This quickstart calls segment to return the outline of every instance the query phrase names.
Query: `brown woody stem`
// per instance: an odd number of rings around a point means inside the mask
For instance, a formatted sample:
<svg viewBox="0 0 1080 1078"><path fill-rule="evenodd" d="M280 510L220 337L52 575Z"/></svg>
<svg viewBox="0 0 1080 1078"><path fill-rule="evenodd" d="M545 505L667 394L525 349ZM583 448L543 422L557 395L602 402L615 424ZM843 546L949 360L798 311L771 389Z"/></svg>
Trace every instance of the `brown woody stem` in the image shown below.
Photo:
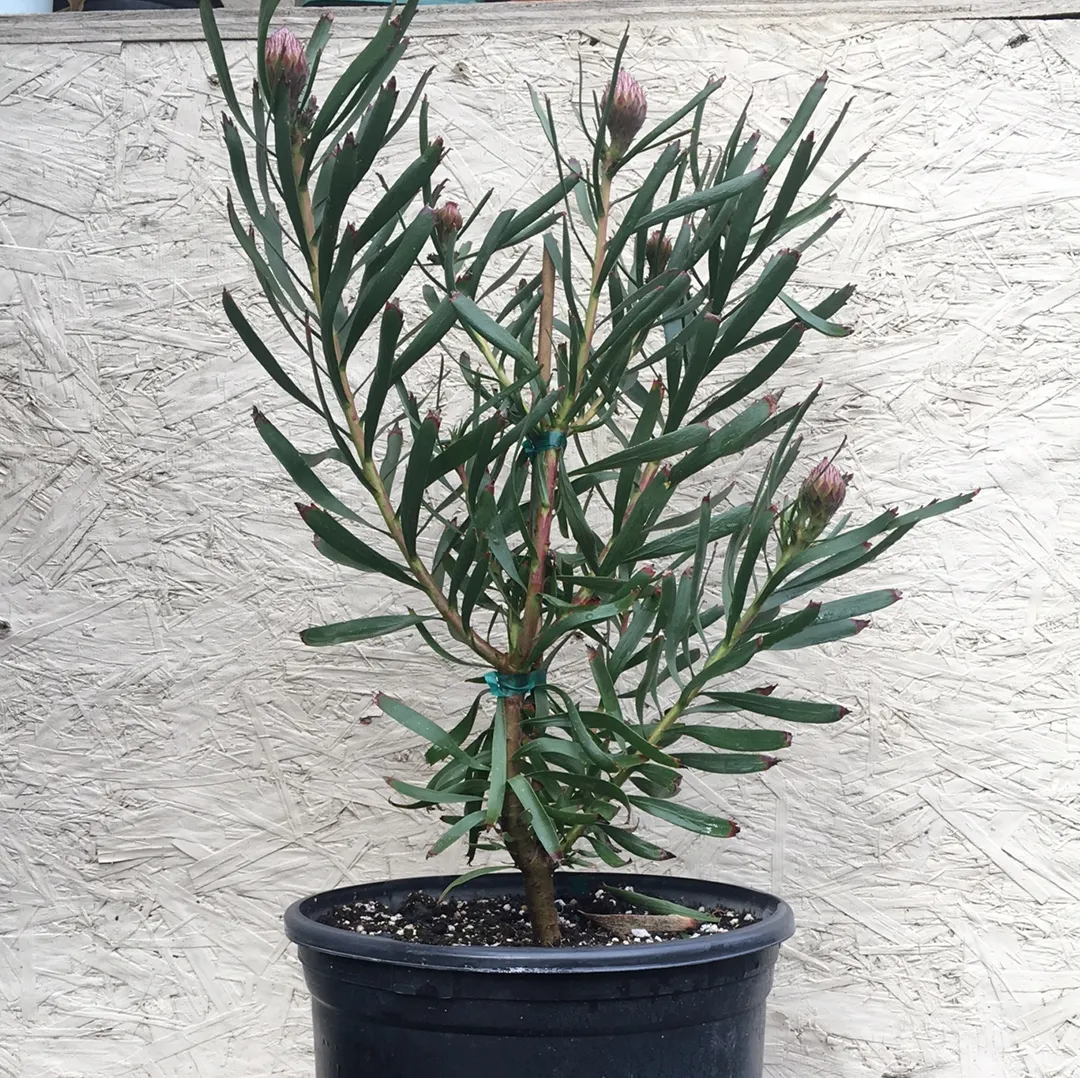
<svg viewBox="0 0 1080 1078"><path fill-rule="evenodd" d="M555 901L553 876L554 863L537 839L524 808L511 789L506 789L502 825L507 849L522 875L526 905L532 926L535 943L540 946L557 946L562 938ZM515 756L522 743L522 720L523 696L504 697L503 708L506 732L507 776L512 778L519 773Z"/></svg>

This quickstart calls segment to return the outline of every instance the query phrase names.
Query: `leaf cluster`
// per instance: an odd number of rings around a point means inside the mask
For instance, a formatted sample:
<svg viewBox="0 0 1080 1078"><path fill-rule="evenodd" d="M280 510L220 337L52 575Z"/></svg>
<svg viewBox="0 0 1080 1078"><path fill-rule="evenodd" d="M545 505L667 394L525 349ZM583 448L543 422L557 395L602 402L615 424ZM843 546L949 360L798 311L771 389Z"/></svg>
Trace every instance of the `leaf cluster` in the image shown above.
<svg viewBox="0 0 1080 1078"><path fill-rule="evenodd" d="M899 593L874 589L825 603L805 598L879 557L919 522L967 503L969 494L857 524L845 517L803 550L783 543L776 526L800 451L800 428L818 392L782 407L773 384L809 334L831 341L849 332L834 319L854 294L850 285L811 297L796 282L800 261L837 223L836 192L861 157L816 195L805 195L849 108L846 103L819 137L810 127L827 87L824 75L813 83L775 144L763 149L744 108L733 128L717 139L705 123L714 81L614 158L605 140L606 106L580 89L575 117L592 151L585 165L568 156L550 102L533 93L534 110L554 163L550 185L531 203L485 214L490 190L457 232L438 231L443 143L430 135L425 76L404 96L393 77L418 0L391 12L304 123L261 61L276 2L264 0L259 14L259 76L242 108L208 2L202 2L207 39L229 113L222 122L235 191L226 205L230 227L252 266L265 308L288 333L290 355L272 348L236 299L225 293L224 310L240 338L282 391L323 421L330 448L305 454L260 410L253 414L258 433L306 498L298 508L320 555L352 570L388 580L408 601L407 610L308 628L301 638L312 647L351 643L411 631L442 660L507 678L531 676L535 691L492 697L483 689L450 730L399 699L380 698L385 714L426 741L434 776L424 784L388 780L406 807L438 811L447 826L431 853L462 840L469 853L514 847L514 808L552 864L666 859L670 853L639 834L633 822L641 813L711 838L731 836L736 825L678 800L683 771L741 775L773 767L792 735L772 724L833 723L846 712L840 705L724 686L760 653L816 646L854 636ZM391 177L378 172L389 145L407 134L417 139L413 158ZM311 75L300 106L308 106L331 24L321 19L307 48ZM565 670L584 641L592 685L572 693ZM418 287L426 307L409 326L395 297ZM446 381L468 405L449 423L439 407ZM318 472L327 460L351 481L351 492L333 491ZM441 369L433 400L417 386L436 355ZM748 462L765 455L759 475L748 485ZM689 491L713 492L686 508ZM649 248L671 250L660 267Z"/></svg>

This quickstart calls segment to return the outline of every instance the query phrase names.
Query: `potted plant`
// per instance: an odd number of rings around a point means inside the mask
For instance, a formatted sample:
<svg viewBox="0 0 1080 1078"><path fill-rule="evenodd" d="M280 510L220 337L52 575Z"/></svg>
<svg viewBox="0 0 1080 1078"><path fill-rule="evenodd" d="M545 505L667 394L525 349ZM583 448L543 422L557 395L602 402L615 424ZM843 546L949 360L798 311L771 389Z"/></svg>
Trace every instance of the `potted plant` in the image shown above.
<svg viewBox="0 0 1080 1078"><path fill-rule="evenodd" d="M859 161L815 199L799 199L847 111L818 139L806 129L826 87L818 78L760 165L744 114L719 142L703 124L714 81L662 121L648 125L646 97L617 54L608 84L574 102L592 157L582 165L567 156L550 102L533 99L553 160L552 187L528 206L481 215L487 197L466 216L437 179L444 145L430 134L424 80L405 98L392 77L417 0L391 12L319 103L312 92L331 21L321 17L306 46L286 30L269 31L277 0L263 0L250 110L241 107L207 0L202 5L205 32L228 109L223 128L238 202L228 197L228 219L261 287L263 312L285 327L292 359L272 351L228 292L224 310L245 345L287 396L315 415L333 443L330 452L303 454L263 412L253 413L260 436L306 497L297 509L322 557L400 588L402 611L305 629L307 646L337 645L407 632L478 687L465 714L446 714L441 699L378 699L384 714L425 740L434 775L387 780L406 808L438 816L446 826L431 852L462 842L470 868L457 878L420 878L349 887L297 901L285 915L313 996L319 1076L579 1078L760 1075L765 1002L779 945L793 930L792 912L778 898L718 882L616 872L634 859L662 862L672 855L640 829L652 818L713 839L734 836L738 827L680 798L682 773L743 774L771 768L792 738L779 724L836 722L846 708L753 686L743 672L759 652L812 647L853 636L900 595L881 589L820 601L815 594L884 553L918 523L967 503L971 493L854 523L842 511L848 479L831 459L800 466L800 427L819 392L785 404L767 388L806 334L845 335L833 318L853 293L842 287L805 306L789 290L801 256L835 224L834 192ZM417 155L396 176L376 173L382 151L415 116ZM330 491L323 459L351 484L353 497ZM408 316L395 298L419 290L425 308Z"/></svg>

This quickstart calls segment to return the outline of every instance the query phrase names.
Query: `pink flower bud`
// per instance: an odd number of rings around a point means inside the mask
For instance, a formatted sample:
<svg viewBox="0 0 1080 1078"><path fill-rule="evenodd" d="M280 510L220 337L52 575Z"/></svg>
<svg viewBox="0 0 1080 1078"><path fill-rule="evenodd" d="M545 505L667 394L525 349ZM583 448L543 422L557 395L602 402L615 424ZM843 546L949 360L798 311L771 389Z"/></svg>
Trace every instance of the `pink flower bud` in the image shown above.
<svg viewBox="0 0 1080 1078"><path fill-rule="evenodd" d="M610 140L610 153L615 157L622 157L643 125L647 115L647 101L642 87L629 72L620 69L616 81L614 91L607 117L607 128ZM605 91L601 104L601 108L607 108L609 94Z"/></svg>
<svg viewBox="0 0 1080 1078"><path fill-rule="evenodd" d="M307 81L308 67L305 47L292 31L282 26L271 34L265 45L265 58L269 84L272 93L281 82L286 86L291 106L295 110Z"/></svg>
<svg viewBox="0 0 1080 1078"><path fill-rule="evenodd" d="M816 520L820 519L822 528L832 517L841 506L845 498L848 479L826 458L815 466L804 481L799 496L799 500L805 512Z"/></svg>
<svg viewBox="0 0 1080 1078"><path fill-rule="evenodd" d="M444 245L462 229L463 219L458 204L452 201L448 201L434 211L434 226L436 235L440 244Z"/></svg>
<svg viewBox="0 0 1080 1078"><path fill-rule="evenodd" d="M780 525L782 545L787 549L804 550L817 539L844 502L848 483L852 477L841 473L827 458L813 468L802 484L797 497L781 514Z"/></svg>
<svg viewBox="0 0 1080 1078"><path fill-rule="evenodd" d="M665 270L673 250L673 244L670 238L663 236L660 231L656 230L649 235L646 244L646 258L650 271L650 277L656 276Z"/></svg>

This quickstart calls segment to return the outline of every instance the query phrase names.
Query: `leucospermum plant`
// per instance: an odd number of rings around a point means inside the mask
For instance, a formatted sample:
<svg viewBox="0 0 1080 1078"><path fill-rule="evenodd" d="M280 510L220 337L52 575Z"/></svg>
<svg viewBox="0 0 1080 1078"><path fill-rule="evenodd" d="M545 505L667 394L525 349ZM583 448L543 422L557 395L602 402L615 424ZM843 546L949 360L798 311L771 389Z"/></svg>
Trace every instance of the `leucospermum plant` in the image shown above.
<svg viewBox="0 0 1080 1078"><path fill-rule="evenodd" d="M306 455L260 410L253 420L271 451L306 497L297 508L321 556L398 587L405 610L306 629L308 646L337 645L408 631L480 688L464 715L444 715L439 699L379 699L382 712L428 742L429 780L387 780L408 808L435 812L446 826L432 853L462 840L470 863L479 851L503 851L520 871L537 944L560 942L552 879L555 869L672 856L638 830L650 816L711 838L734 836L737 825L679 800L682 773L741 774L769 769L792 736L738 718L829 724L846 713L841 705L730 687L728 680L763 651L795 650L852 637L899 593L878 589L824 602L812 597L821 587L872 562L920 522L970 501L971 493L855 524L841 512L848 479L831 459L799 468L800 427L819 391L785 405L769 387L808 333L830 340L848 332L832 319L853 294L850 286L800 302L794 281L800 258L836 223L835 192L859 161L814 198L801 196L840 127L847 105L820 139L807 129L825 91L825 76L814 82L776 143L763 154L743 114L720 140L703 122L716 80L651 126L644 91L623 65L624 39L606 86L577 94L576 118L592 151L583 165L566 154L551 103L532 97L553 161L551 188L522 208L490 191L468 214L438 179L444 144L430 135L424 76L405 98L393 77L418 0L393 10L320 101L313 89L332 24L323 15L306 45L285 28L269 33L277 0L262 2L251 107L241 107L208 2L202 1L206 36L228 108L223 127L238 203L228 198L228 219L262 289L263 315L276 318L291 339L281 355L271 349L228 291L224 310L245 345L282 391L325 423L330 451ZM382 173L388 144L418 137L415 155L396 175ZM354 494L333 493L316 468L332 458ZM426 313L407 321L396 297L422 294ZM576 690L571 672L587 665L592 681ZM766 460L747 488L748 460ZM687 509L688 490L712 490Z"/></svg>

